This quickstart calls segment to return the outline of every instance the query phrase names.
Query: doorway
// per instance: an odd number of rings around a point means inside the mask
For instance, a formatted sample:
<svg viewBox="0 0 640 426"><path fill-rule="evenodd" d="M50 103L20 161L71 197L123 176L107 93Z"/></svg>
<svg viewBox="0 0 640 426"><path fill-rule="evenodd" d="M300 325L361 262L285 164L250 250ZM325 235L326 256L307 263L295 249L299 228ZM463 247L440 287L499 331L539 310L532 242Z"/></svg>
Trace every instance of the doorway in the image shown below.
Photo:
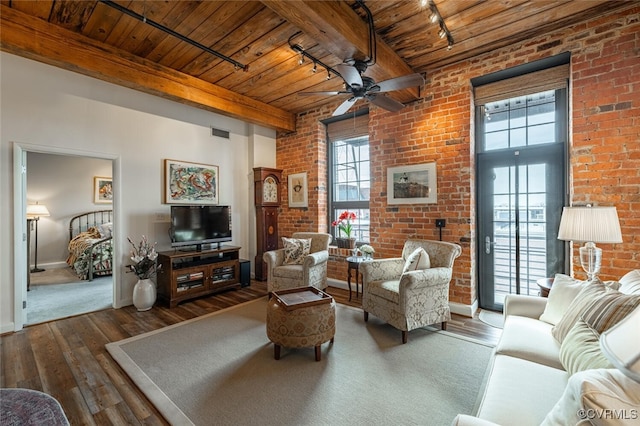
<svg viewBox="0 0 640 426"><path fill-rule="evenodd" d="M24 324L31 324L83 313L115 306L117 298L117 275L113 275L91 282L78 279L63 284L42 282L41 293L48 293L44 299L52 307L50 319L39 316L35 322L28 318L28 311L37 296L34 291L34 281L30 282L32 291L27 291L28 278L33 267L34 236L32 231L30 253L27 243L26 205L37 201L48 200L50 216L41 219L39 226L38 256L38 269L46 270L35 274L46 274L60 268L70 268L66 265L69 219L79 211L103 210L105 206L94 206L92 193L94 176L98 165L102 165L102 175L107 173L113 176L114 191L117 195L118 157L59 148L14 143L14 192L15 250L15 303L14 324L15 331L21 330ZM30 170L28 156L40 156L39 167L45 167L45 183L37 191L27 186ZM97 304L91 300L95 295L96 291L86 291L90 285L94 289L100 286L101 299ZM114 234L113 270L117 271L117 247ZM115 203L105 208L114 210L114 225L118 217ZM81 183L85 187L74 188L75 181ZM73 285L82 287L81 291L73 291ZM56 253L53 257L47 256L46 252ZM66 164L60 165L60 160ZM79 297L83 292L85 297Z"/></svg>
<svg viewBox="0 0 640 426"><path fill-rule="evenodd" d="M556 238L565 197L566 99L565 90L555 90L489 103L478 108L479 147L477 157L477 181L479 304L481 308L502 311L506 294L539 295L537 280L564 271L565 259L564 243Z"/></svg>

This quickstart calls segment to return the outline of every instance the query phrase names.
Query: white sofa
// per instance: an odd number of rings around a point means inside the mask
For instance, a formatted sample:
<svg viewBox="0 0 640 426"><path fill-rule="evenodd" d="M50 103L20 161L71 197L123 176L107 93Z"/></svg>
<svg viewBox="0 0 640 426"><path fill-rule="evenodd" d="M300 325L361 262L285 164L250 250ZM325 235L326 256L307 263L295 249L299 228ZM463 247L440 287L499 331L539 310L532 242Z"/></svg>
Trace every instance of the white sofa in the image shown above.
<svg viewBox="0 0 640 426"><path fill-rule="evenodd" d="M589 327L601 329L604 325L592 323L593 312L601 302L603 292L588 294L587 284L558 274L548 298L513 295L507 296L504 306L505 319L503 332L495 350L488 378L476 417L459 414L452 423L457 426L476 425L515 425L520 426L535 425L640 424L640 383L635 382L613 367L600 351L598 340L599 334ZM619 283L607 283L606 294L609 299L616 297L619 304L624 303L630 311L640 298L640 270L634 270L624 276ZM580 411L594 408L617 410L614 415L600 414L596 411ZM631 344L640 346L640 335L630 336ZM576 324L571 326L571 317L575 317ZM587 283L595 290L596 283ZM585 317L591 326L585 327ZM567 337L562 338L563 327ZM590 420L582 423L586 416ZM562 344L556 338L561 338Z"/></svg>

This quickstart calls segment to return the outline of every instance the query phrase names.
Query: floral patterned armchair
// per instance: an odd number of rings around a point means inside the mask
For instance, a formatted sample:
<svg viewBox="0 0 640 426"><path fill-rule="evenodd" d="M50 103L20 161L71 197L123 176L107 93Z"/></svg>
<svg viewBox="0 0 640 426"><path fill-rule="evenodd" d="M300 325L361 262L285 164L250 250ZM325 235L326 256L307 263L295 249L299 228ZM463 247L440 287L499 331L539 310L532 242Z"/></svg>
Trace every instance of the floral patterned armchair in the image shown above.
<svg viewBox="0 0 640 426"><path fill-rule="evenodd" d="M297 232L292 235L292 239L311 239L309 254L300 258L298 263L286 263L285 249L283 248L264 253L263 258L267 265L267 286L270 293L280 290L298 287L308 286L312 286L322 290L327 287L327 263L329 256L328 248L332 239L331 235L326 233L304 232Z"/></svg>
<svg viewBox="0 0 640 426"><path fill-rule="evenodd" d="M365 323L370 313L402 331L402 341L406 344L408 331L428 325L440 322L444 331L446 323L450 318L450 311L448 303L449 288L454 260L461 254L461 247L456 244L438 241L411 239L405 242L402 257L376 260L361 263L359 268L363 276L363 294L362 303ZM421 247L426 251L428 267L404 272L413 253Z"/></svg>

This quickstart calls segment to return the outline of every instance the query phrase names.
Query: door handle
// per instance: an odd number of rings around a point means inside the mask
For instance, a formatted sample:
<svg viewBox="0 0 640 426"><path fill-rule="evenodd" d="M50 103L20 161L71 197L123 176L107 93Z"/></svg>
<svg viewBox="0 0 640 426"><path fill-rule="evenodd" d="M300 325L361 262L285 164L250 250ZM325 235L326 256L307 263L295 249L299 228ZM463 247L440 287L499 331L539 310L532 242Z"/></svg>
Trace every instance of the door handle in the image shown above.
<svg viewBox="0 0 640 426"><path fill-rule="evenodd" d="M485 240L485 253L487 254L491 254L493 244L494 246L496 242L492 242L490 237L486 235Z"/></svg>

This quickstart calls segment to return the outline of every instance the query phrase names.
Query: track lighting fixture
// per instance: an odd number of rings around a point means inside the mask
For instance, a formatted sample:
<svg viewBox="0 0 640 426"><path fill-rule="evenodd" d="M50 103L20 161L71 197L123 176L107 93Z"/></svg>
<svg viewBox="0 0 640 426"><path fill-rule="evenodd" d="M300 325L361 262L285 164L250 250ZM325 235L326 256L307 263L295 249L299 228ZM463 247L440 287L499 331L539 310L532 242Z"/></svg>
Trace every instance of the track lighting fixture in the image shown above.
<svg viewBox="0 0 640 426"><path fill-rule="evenodd" d="M429 21L434 24L437 23L440 28L438 32L439 38L443 39L446 37L448 43L447 46L447 50L451 50L453 46L454 42L453 38L437 8L433 1L427 0L421 0L421 7L429 7L430 12L429 17Z"/></svg>
<svg viewBox="0 0 640 426"><path fill-rule="evenodd" d="M318 65L322 67L327 71L327 75L326 79L330 80L333 75L341 77L340 73L331 67L327 65L304 50L302 46L298 44L291 44L294 37L298 36L302 32L298 32L289 37L289 45L292 50L300 55L300 59L298 61L299 66L305 64L305 58L310 59L313 63L312 73L316 73Z"/></svg>
<svg viewBox="0 0 640 426"><path fill-rule="evenodd" d="M326 80L330 80L331 79L331 75L328 69L327 71L327 76Z"/></svg>
<svg viewBox="0 0 640 426"><path fill-rule="evenodd" d="M317 65L315 61L314 60L312 71L314 73L318 72L317 71Z"/></svg>
<svg viewBox="0 0 640 426"><path fill-rule="evenodd" d="M304 64L305 61L304 56L301 52L300 59L298 60L298 64L300 65Z"/></svg>

